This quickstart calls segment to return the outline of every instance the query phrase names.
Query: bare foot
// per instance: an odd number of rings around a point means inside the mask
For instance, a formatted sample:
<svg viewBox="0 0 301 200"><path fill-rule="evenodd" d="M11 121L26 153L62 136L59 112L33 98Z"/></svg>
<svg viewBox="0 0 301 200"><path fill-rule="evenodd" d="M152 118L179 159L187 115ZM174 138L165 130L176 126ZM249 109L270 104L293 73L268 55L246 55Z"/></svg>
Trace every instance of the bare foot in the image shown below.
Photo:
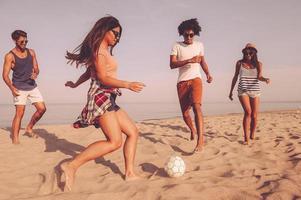
<svg viewBox="0 0 301 200"><path fill-rule="evenodd" d="M142 179L142 177L133 173L132 174L126 175L125 176L125 181L133 181L137 180Z"/></svg>
<svg viewBox="0 0 301 200"><path fill-rule="evenodd" d="M35 133L34 133L32 129L26 128L25 133L23 135L33 138L38 138L38 135Z"/></svg>
<svg viewBox="0 0 301 200"><path fill-rule="evenodd" d="M19 140L14 140L13 138L12 143L12 144L17 145L21 144L20 143Z"/></svg>
<svg viewBox="0 0 301 200"><path fill-rule="evenodd" d="M190 139L192 142L195 138L196 134L192 132L191 133Z"/></svg>
<svg viewBox="0 0 301 200"><path fill-rule="evenodd" d="M249 138L252 140L259 140L259 137L253 137L255 136Z"/></svg>
<svg viewBox="0 0 301 200"><path fill-rule="evenodd" d="M15 145L20 144L19 138L18 137L14 137L11 133L10 136L10 137L12 141L13 142L11 143Z"/></svg>
<svg viewBox="0 0 301 200"><path fill-rule="evenodd" d="M74 181L75 171L70 165L70 162L65 162L63 163L62 163L60 167L63 173L64 173L65 179L65 184L64 191L71 191Z"/></svg>
<svg viewBox="0 0 301 200"><path fill-rule="evenodd" d="M202 151L203 150L203 146L196 146L194 150L194 153L198 153Z"/></svg>

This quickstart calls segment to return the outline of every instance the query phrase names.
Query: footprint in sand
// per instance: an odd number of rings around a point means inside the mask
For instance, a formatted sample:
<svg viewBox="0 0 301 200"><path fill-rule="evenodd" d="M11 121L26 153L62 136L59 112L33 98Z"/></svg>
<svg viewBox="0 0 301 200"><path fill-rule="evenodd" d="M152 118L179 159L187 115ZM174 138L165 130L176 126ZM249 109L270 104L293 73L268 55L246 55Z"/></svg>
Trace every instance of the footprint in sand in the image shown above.
<svg viewBox="0 0 301 200"><path fill-rule="evenodd" d="M217 148L211 147L207 147L204 149L203 158L205 160L210 160L216 158L221 151Z"/></svg>
<svg viewBox="0 0 301 200"><path fill-rule="evenodd" d="M40 173L38 174L40 179L40 181L37 193L40 195L44 195L51 194L57 191L59 191L59 187L58 182L59 184L56 174L55 170L54 170L49 173Z"/></svg>
<svg viewBox="0 0 301 200"><path fill-rule="evenodd" d="M233 170L230 170L225 172L220 176L223 177L233 177L234 175Z"/></svg>
<svg viewBox="0 0 301 200"><path fill-rule="evenodd" d="M292 135L290 138L290 139L294 139L295 140L300 139L300 137L296 135Z"/></svg>
<svg viewBox="0 0 301 200"><path fill-rule="evenodd" d="M285 151L285 153L289 153L295 150L294 144L293 143L289 143L285 145L287 147Z"/></svg>

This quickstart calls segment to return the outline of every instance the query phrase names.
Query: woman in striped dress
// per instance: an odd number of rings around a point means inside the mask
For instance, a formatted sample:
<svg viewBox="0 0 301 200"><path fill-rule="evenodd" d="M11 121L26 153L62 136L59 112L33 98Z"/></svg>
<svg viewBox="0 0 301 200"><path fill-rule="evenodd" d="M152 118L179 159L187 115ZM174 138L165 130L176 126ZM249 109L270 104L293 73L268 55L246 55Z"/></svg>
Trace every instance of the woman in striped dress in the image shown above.
<svg viewBox="0 0 301 200"><path fill-rule="evenodd" d="M243 126L244 134L244 143L248 145L249 139L253 140L256 128L258 111L259 107L259 97L261 93L259 85L259 81L266 82L268 84L271 80L262 76L262 63L258 61L257 54L257 50L253 44L248 43L242 51L243 55L243 59L237 61L235 73L232 82L229 97L232 102L233 98L233 90L239 76L238 92L238 96L241 104L244 110Z"/></svg>
<svg viewBox="0 0 301 200"><path fill-rule="evenodd" d="M91 160L98 158L118 149L122 146L122 132L126 135L123 151L125 162L125 180L133 180L139 178L134 171L134 162L138 136L138 129L133 121L122 108L117 105L115 101L117 96L121 95L119 88L125 88L135 92L139 92L143 89L144 84L140 82L132 82L121 80L117 78L117 63L115 59L112 55L112 50L119 41L122 31L121 25L117 19L111 16L101 18L97 21L80 46L75 49L72 53L68 52L66 57L71 63L75 62L76 66L83 65L88 69L84 72L76 82L68 81L65 85L68 87L74 88L86 81L90 79L91 82L87 97L87 103L77 120L73 125L76 128L86 127L90 125L101 128L107 140L97 141L91 144L82 152L69 162L62 163L60 167L64 174L66 181L64 190L71 190L74 180L76 172L80 166Z"/></svg>

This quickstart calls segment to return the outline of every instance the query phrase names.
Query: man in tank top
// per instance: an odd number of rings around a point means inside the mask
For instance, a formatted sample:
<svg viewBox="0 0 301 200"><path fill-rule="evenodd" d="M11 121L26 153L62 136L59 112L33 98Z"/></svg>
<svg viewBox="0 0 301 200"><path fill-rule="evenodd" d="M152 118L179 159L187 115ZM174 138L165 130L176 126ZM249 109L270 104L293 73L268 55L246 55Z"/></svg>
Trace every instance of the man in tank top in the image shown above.
<svg viewBox="0 0 301 200"><path fill-rule="evenodd" d="M13 144L19 144L19 134L21 123L22 117L23 117L27 100L28 100L37 108L26 128L25 135L32 137L37 138L37 136L33 131L33 127L37 122L43 115L45 113L46 109L43 98L39 90L35 81L39 73L39 69L35 53L33 49L26 48L27 42L27 33L21 30L16 30L10 35L15 43L15 47L5 55L5 58L3 68L3 79L11 91L13 96L16 112L12 124L12 131L11 136ZM11 81L9 75L12 70L13 72Z"/></svg>

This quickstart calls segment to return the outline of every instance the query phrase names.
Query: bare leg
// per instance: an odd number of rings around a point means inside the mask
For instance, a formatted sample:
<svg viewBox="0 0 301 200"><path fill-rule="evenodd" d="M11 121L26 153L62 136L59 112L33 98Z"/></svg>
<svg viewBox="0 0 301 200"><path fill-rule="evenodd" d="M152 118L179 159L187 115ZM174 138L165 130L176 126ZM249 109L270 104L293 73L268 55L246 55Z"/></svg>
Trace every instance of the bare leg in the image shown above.
<svg viewBox="0 0 301 200"><path fill-rule="evenodd" d="M201 151L204 144L204 126L203 117L201 109L201 105L199 104L193 104L193 109L195 117L195 121L197 130L198 138L197 144L195 150L196 151Z"/></svg>
<svg viewBox="0 0 301 200"><path fill-rule="evenodd" d="M259 106L259 97L254 97L256 98L250 98L250 103L252 111L251 118L251 126L250 139L254 139L255 135L256 125L257 127L257 121Z"/></svg>
<svg viewBox="0 0 301 200"><path fill-rule="evenodd" d="M25 109L25 105L15 105L16 111L12 124L12 143L14 144L18 144L20 143L19 138L19 134L21 123L21 121L23 117Z"/></svg>
<svg viewBox="0 0 301 200"><path fill-rule="evenodd" d="M192 120L190 116L191 100L191 87L189 83L185 81L177 84L177 88L178 96L181 108L182 114L184 121L190 130L191 133L190 140L194 140L196 132Z"/></svg>
<svg viewBox="0 0 301 200"><path fill-rule="evenodd" d="M139 132L135 124L131 118L130 118L124 110L121 109L116 112L121 129L123 133L127 135L125 142L123 151L124 155L125 163L125 179L128 180L133 180L138 178L134 171L134 166L136 150L138 137L139 136Z"/></svg>
<svg viewBox="0 0 301 200"><path fill-rule="evenodd" d="M244 140L247 145L249 141L249 134L251 118L251 113L250 98L248 96L244 95L243 96L239 96L239 99L242 106L244 110L243 126L244 134Z"/></svg>
<svg viewBox="0 0 301 200"><path fill-rule="evenodd" d="M37 102L32 104L36 107L36 111L33 115L29 123L26 128L26 135L27 133L30 137L34 137L37 138L37 136L34 132L33 134L33 130L32 130L34 125L39 121L46 111L46 107L44 103L45 102Z"/></svg>
<svg viewBox="0 0 301 200"><path fill-rule="evenodd" d="M91 160L95 159L113 151L121 147L122 144L121 129L115 112L107 112L99 118L100 127L108 140L98 141L91 144L82 152L78 155L70 162L66 163L66 162L61 165L61 168L65 174L66 178L66 182L65 189L71 190L74 180L75 174L78 168L85 163Z"/></svg>
<svg viewBox="0 0 301 200"><path fill-rule="evenodd" d="M190 109L188 109L184 111L183 110L182 114L184 121L190 130L191 134L190 140L194 140L196 133L196 131L193 124L192 119L190 115Z"/></svg>

